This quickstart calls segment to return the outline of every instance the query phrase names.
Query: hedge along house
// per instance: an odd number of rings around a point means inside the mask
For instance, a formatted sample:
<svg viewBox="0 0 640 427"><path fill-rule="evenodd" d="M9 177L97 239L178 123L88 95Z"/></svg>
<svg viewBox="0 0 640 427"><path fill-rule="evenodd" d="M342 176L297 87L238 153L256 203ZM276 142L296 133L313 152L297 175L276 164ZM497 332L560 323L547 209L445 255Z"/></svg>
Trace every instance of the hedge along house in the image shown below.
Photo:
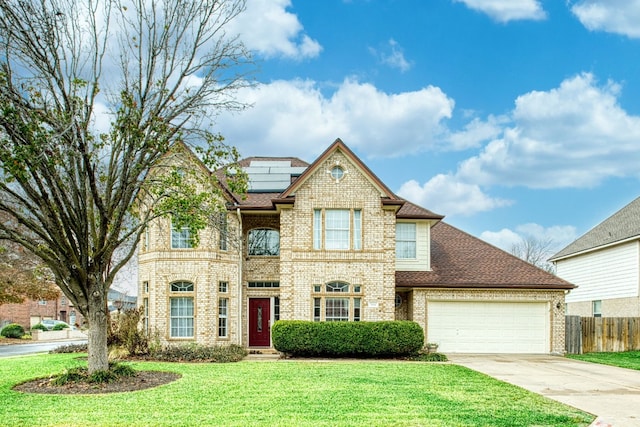
<svg viewBox="0 0 640 427"><path fill-rule="evenodd" d="M574 286L443 222L442 216L402 199L389 190L341 140L337 140L310 165L296 158L247 158L240 163L250 177L249 191L245 199L226 191L228 210L219 227L201 232L199 246L193 247L187 230L172 229L169 218L152 223L139 245L139 305L144 307L146 328L158 331L164 343L196 342L204 344L236 343L252 349L271 349L270 327L276 320L345 321L414 320L424 328L426 341L438 343L442 352L527 353L564 353L564 297ZM185 149L183 164L198 160ZM211 178L224 187L222 174L211 173Z"/></svg>

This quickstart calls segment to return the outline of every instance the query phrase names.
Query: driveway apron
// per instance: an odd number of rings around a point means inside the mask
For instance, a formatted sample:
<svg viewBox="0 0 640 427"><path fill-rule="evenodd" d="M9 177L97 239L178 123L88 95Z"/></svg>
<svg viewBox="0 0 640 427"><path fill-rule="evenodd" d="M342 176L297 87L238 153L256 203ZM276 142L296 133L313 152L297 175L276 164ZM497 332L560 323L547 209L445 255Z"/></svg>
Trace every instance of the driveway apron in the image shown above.
<svg viewBox="0 0 640 427"><path fill-rule="evenodd" d="M450 361L523 388L598 416L592 426L640 427L640 371L578 361L557 356L533 355L482 355L452 354L448 356Z"/></svg>

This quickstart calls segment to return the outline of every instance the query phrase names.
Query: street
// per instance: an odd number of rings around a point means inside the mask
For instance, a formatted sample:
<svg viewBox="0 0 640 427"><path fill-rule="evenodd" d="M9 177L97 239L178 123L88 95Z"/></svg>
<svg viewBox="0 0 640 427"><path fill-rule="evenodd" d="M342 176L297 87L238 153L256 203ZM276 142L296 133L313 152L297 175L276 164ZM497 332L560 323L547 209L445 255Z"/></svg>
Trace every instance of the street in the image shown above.
<svg viewBox="0 0 640 427"><path fill-rule="evenodd" d="M0 358L5 357L17 356L30 354L45 353L60 346L71 344L78 344L87 343L86 339L76 339L72 340L65 340L34 343L25 344L5 345L0 346Z"/></svg>

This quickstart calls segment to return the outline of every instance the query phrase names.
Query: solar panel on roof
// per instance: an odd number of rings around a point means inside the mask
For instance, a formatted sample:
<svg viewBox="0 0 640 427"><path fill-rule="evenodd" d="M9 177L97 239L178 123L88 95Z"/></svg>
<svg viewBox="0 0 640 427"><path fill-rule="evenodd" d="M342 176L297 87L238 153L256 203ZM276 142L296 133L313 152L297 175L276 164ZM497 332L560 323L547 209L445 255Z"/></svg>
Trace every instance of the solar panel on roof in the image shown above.
<svg viewBox="0 0 640 427"><path fill-rule="evenodd" d="M252 160L249 166L243 169L248 174L249 180L249 192L266 192L283 191L290 185L292 176L298 176L303 173L306 167L291 167L291 160Z"/></svg>

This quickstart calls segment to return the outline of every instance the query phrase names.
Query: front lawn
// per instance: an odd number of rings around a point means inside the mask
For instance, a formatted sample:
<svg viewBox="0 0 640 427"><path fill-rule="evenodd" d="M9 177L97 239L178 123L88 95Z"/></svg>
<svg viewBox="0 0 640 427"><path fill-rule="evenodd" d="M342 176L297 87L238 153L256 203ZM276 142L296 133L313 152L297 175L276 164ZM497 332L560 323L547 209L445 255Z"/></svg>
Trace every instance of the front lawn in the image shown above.
<svg viewBox="0 0 640 427"><path fill-rule="evenodd" d="M579 355L575 354L567 355L568 358L590 362L603 364L638 370L640 370L640 351L629 351L627 352L613 352L591 353L581 354Z"/></svg>
<svg viewBox="0 0 640 427"><path fill-rule="evenodd" d="M4 426L123 426L136 425L159 426L392 426L588 426L593 416L457 365L399 361L286 361L270 362L250 361L222 364L190 364L143 362L131 363L137 370L160 370L180 373L182 378L172 383L152 389L128 393L93 395L59 395L25 394L11 390L12 386L38 376L46 376L82 362L76 360L78 354L56 354L2 359L0 365L0 423Z"/></svg>

